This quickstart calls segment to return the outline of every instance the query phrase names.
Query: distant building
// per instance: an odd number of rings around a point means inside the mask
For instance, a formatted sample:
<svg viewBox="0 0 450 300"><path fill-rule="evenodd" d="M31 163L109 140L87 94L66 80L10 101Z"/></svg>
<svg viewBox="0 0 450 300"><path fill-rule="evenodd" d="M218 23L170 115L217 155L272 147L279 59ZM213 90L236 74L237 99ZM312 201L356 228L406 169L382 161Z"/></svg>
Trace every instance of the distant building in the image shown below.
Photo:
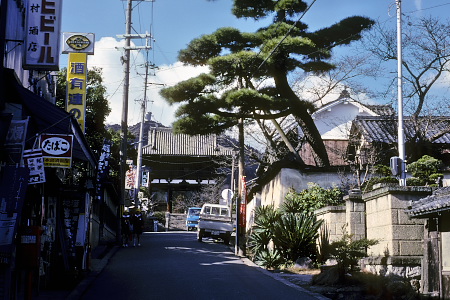
<svg viewBox="0 0 450 300"><path fill-rule="evenodd" d="M150 191L165 195L168 211L171 212L171 204L176 193L185 193L199 190L202 185L213 184L218 177L228 175L219 173L221 168L231 168L231 164L233 155L233 148L223 145L219 136L213 134L209 135L196 135L192 136L185 134L173 134L172 128L152 127L148 133L148 143L143 148L143 165L146 165L150 171Z"/></svg>

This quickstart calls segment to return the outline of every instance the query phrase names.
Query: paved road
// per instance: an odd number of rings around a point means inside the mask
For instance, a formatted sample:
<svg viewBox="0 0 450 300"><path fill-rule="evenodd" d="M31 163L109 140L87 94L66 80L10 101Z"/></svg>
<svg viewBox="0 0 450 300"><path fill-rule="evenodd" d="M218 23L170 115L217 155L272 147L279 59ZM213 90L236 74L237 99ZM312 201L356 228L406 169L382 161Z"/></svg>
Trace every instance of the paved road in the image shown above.
<svg viewBox="0 0 450 300"><path fill-rule="evenodd" d="M284 284L265 274L255 267L247 264L241 259L233 255L230 248L221 243L215 243L207 238L201 243L197 242L195 232L169 232L167 233L143 233L141 247L122 248L115 254L102 272L83 295L81 299L132 299L136 300L145 299L193 299L197 300L208 299L306 299L317 299L303 291Z"/></svg>

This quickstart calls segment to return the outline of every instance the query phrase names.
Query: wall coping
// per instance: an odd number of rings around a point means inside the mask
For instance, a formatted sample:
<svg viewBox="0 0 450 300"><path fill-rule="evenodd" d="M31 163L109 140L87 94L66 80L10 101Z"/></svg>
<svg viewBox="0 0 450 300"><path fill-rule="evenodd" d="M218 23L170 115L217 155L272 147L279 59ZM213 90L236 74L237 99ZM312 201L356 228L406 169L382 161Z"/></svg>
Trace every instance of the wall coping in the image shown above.
<svg viewBox="0 0 450 300"><path fill-rule="evenodd" d="M382 185L378 188L377 188L370 192L363 194L362 197L363 201L367 202L367 201L384 196L390 194L422 194L425 196L432 194L433 188L425 186L394 186Z"/></svg>
<svg viewBox="0 0 450 300"><path fill-rule="evenodd" d="M328 213L345 212L346 210L346 206L327 206L325 207L314 211L315 216L316 215L322 215Z"/></svg>

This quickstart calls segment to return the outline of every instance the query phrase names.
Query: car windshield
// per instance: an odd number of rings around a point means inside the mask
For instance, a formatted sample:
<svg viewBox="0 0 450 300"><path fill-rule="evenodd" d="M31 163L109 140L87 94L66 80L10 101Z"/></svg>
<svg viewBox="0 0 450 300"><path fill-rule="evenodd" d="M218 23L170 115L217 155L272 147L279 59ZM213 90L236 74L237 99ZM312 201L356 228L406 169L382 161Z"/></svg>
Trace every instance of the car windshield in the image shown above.
<svg viewBox="0 0 450 300"><path fill-rule="evenodd" d="M189 209L188 215L189 214L191 216L198 216L200 213L200 209Z"/></svg>

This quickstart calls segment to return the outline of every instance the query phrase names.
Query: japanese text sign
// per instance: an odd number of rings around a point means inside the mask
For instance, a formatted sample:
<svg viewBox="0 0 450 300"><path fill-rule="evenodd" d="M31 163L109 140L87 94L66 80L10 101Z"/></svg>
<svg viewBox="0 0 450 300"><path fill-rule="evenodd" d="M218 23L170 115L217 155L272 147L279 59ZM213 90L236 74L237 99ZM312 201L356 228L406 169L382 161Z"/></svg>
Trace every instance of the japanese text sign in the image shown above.
<svg viewBox="0 0 450 300"><path fill-rule="evenodd" d="M27 166L30 171L29 179L28 180L28 184L32 184L43 183L46 181L45 174L44 163L44 159L42 155L42 149L31 149L29 150L25 150L23 157Z"/></svg>
<svg viewBox="0 0 450 300"><path fill-rule="evenodd" d="M55 134L41 134L41 146L42 152L44 159L44 167L51 167L70 168L72 161L73 135Z"/></svg>
<svg viewBox="0 0 450 300"><path fill-rule="evenodd" d="M23 69L35 69L52 71L59 70L59 55L61 24L62 4L62 0L29 0L26 10L26 43L24 49L25 52Z"/></svg>
<svg viewBox="0 0 450 300"><path fill-rule="evenodd" d="M67 73L67 91L66 106L68 112L74 115L80 125L83 132L85 131L85 123L86 101L86 94L87 72L87 53L69 53L69 59Z"/></svg>

